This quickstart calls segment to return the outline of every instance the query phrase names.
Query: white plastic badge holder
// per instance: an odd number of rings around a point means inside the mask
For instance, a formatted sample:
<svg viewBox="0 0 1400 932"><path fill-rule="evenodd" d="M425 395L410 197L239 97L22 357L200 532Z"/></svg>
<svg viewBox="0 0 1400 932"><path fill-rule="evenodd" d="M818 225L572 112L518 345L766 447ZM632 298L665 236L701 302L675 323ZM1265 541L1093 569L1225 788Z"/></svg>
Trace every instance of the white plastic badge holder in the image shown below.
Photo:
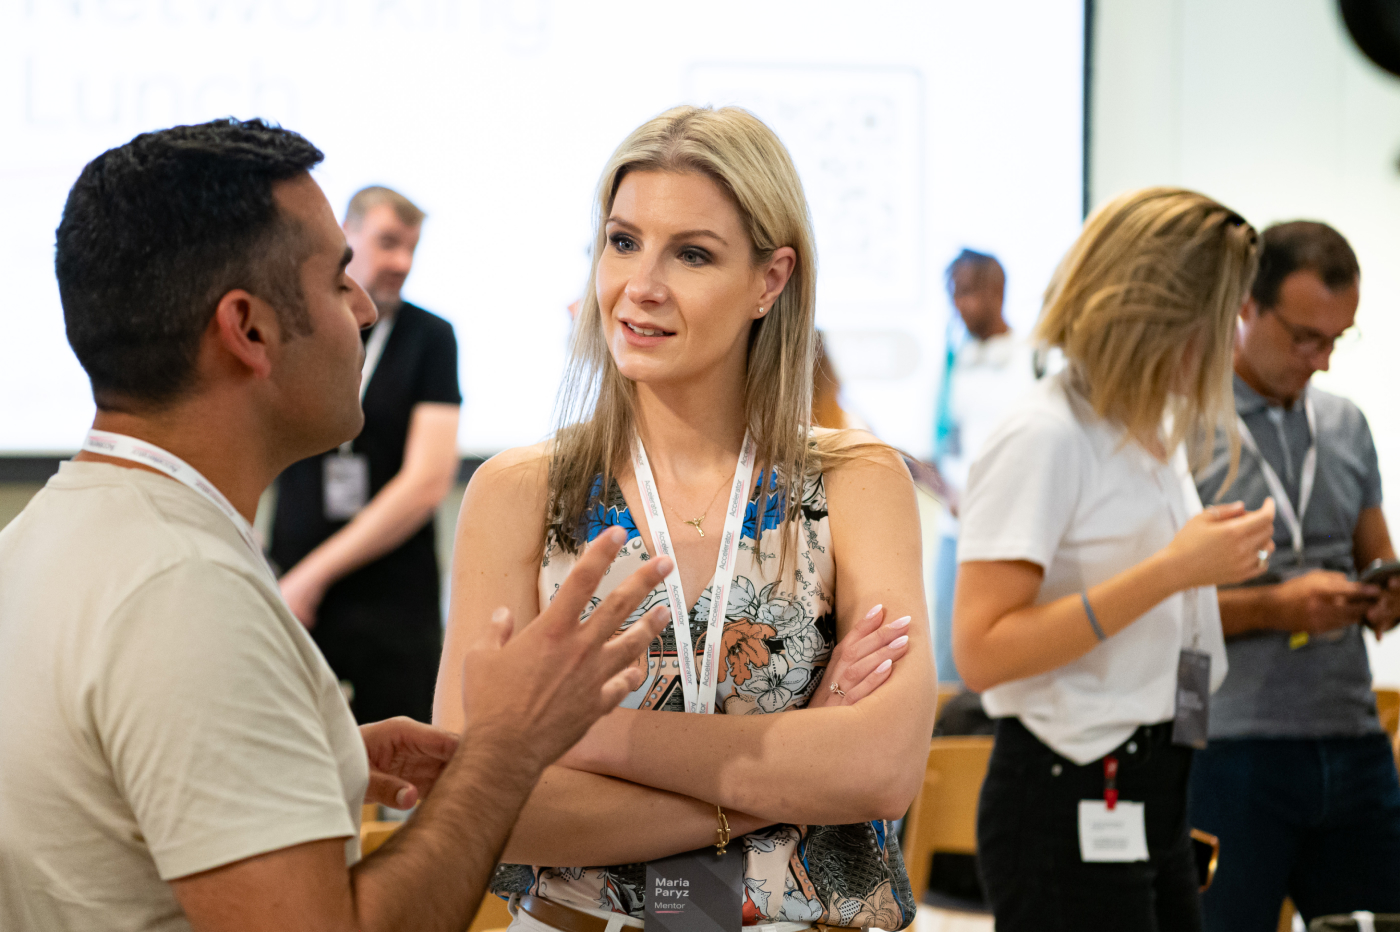
<svg viewBox="0 0 1400 932"><path fill-rule="evenodd" d="M1148 851L1145 830L1145 804L1138 802L1120 801L1110 810L1105 800L1080 800L1078 814L1081 860L1088 863L1147 861Z"/></svg>
<svg viewBox="0 0 1400 932"><path fill-rule="evenodd" d="M368 459L362 454L347 454L339 452L323 458L323 509L325 518L330 521L345 521L351 519L363 509L369 500L370 480Z"/></svg>

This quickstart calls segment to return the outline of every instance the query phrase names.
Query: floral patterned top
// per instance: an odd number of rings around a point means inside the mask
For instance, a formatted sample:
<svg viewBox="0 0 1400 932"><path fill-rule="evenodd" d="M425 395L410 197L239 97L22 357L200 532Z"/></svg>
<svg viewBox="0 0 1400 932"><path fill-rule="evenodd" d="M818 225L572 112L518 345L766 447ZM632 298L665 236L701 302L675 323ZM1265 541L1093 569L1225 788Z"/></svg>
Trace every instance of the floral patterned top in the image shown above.
<svg viewBox="0 0 1400 932"><path fill-rule="evenodd" d="M805 707L818 687L836 639L834 573L824 485L820 474L808 479L803 492L795 567L784 588L778 579L779 519L785 511L775 474L769 472L766 490L759 481L750 499L738 549L734 581L726 609L716 703L723 714L761 714ZM788 921L899 930L912 923L915 909L898 844L885 821L837 826L776 825L743 837L745 872L744 925ZM502 865L493 885L498 894L529 893L567 905L645 918L645 864L568 868ZM623 526L630 536L601 585L593 605L650 556L616 482L603 494L600 479L594 487L594 503L585 516L585 538L590 541L609 526ZM628 708L682 712L683 702L675 637L669 625L650 647L644 684L622 703ZM550 535L538 579L541 605L550 602L575 561ZM707 586L689 617L696 660L701 656L712 587ZM665 586L658 585L623 625L630 625L655 605L668 604ZM761 529L757 525L759 495L768 495Z"/></svg>

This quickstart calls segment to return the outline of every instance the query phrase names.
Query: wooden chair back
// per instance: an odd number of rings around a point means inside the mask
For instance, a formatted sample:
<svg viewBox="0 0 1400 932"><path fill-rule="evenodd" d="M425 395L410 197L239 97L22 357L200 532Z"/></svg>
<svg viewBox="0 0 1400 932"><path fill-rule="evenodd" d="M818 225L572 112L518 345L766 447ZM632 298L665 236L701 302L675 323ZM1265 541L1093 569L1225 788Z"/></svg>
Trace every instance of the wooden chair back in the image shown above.
<svg viewBox="0 0 1400 932"><path fill-rule="evenodd" d="M968 854L976 854L976 825L978 798L993 744L992 736L950 736L935 738L931 743L923 786L907 817L903 848L907 867L916 902L921 902L927 886L934 851Z"/></svg>
<svg viewBox="0 0 1400 932"><path fill-rule="evenodd" d="M361 856L368 856L384 844L389 838L403 823L399 821L368 821L361 824Z"/></svg>
<svg viewBox="0 0 1400 932"><path fill-rule="evenodd" d="M1400 766L1400 690L1389 688L1378 688L1374 690L1379 720L1383 728L1390 739L1393 753L1397 761L1397 766Z"/></svg>

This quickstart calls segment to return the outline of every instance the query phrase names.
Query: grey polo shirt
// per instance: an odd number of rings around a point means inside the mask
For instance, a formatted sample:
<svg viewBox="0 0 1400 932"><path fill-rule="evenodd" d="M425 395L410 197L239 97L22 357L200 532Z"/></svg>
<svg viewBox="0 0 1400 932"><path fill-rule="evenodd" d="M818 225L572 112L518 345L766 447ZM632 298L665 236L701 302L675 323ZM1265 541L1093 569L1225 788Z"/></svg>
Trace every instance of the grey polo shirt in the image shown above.
<svg viewBox="0 0 1400 932"><path fill-rule="evenodd" d="M1291 649L1287 632L1259 631L1227 640L1229 672L1220 690L1211 699L1209 738L1270 737L1312 738L1362 735L1382 731L1376 715L1369 664L1359 624ZM1274 540L1276 548L1267 573L1245 585L1275 584L1314 569L1336 570L1354 578L1353 533L1362 510L1381 505L1381 483L1376 452L1365 416L1352 402L1309 386L1319 438L1316 479L1310 503L1303 520L1304 549L1300 560L1293 552L1290 534L1282 518L1275 519ZM1303 460L1311 440L1303 403L1285 409L1272 405L1235 375L1235 407L1297 508ZM1261 506L1269 491L1257 458L1244 448L1236 480L1219 501L1243 501L1250 510ZM1210 466L1196 477L1201 500L1212 504L1228 470L1228 447L1221 431Z"/></svg>

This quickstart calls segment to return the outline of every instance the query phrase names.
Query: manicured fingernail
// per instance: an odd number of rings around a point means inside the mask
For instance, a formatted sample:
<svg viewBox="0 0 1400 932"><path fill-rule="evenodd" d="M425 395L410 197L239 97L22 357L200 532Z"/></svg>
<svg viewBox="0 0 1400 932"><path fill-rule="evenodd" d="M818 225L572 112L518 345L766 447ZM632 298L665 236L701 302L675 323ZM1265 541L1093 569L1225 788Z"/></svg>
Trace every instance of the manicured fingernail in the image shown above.
<svg viewBox="0 0 1400 932"><path fill-rule="evenodd" d="M663 575L669 574L673 567L673 561L667 557L661 557L656 559L656 568L659 573Z"/></svg>
<svg viewBox="0 0 1400 932"><path fill-rule="evenodd" d="M876 668L875 673L882 673L888 670L892 665L892 660L886 659Z"/></svg>
<svg viewBox="0 0 1400 932"><path fill-rule="evenodd" d="M626 542L626 530L618 525L609 529L609 542L620 546L622 544Z"/></svg>
<svg viewBox="0 0 1400 932"><path fill-rule="evenodd" d="M911 616L906 615L889 623L887 627L892 630L897 630L907 627L911 621Z"/></svg>
<svg viewBox="0 0 1400 932"><path fill-rule="evenodd" d="M907 635L898 638L889 643L889 647L892 649L898 649L903 647L907 644L909 639Z"/></svg>
<svg viewBox="0 0 1400 932"><path fill-rule="evenodd" d="M396 793L396 808L400 809L404 809L408 808L408 799L410 791L410 787L403 787Z"/></svg>
<svg viewBox="0 0 1400 932"><path fill-rule="evenodd" d="M492 621L497 622L503 622L507 620L509 616L509 610L505 607L499 607L494 610L491 616Z"/></svg>
<svg viewBox="0 0 1400 932"><path fill-rule="evenodd" d="M875 617L883 608L883 604L877 604L871 608L865 617L865 621Z"/></svg>

